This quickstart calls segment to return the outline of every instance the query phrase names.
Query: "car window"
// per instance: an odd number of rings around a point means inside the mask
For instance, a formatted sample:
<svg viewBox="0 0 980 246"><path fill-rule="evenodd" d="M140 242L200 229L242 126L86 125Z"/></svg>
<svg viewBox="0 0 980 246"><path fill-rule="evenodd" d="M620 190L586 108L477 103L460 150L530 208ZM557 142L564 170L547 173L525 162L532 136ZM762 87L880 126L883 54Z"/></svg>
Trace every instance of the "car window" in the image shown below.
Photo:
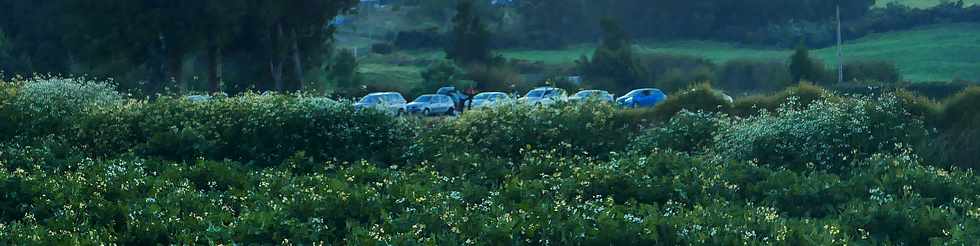
<svg viewBox="0 0 980 246"><path fill-rule="evenodd" d="M397 103L404 102L405 101L403 97L397 94L389 94L385 95L385 101L388 102L393 103Z"/></svg>
<svg viewBox="0 0 980 246"><path fill-rule="evenodd" d="M426 103L432 101L433 97L431 96L422 96L418 98L414 101L417 102L422 103Z"/></svg>
<svg viewBox="0 0 980 246"><path fill-rule="evenodd" d="M380 103L380 101L378 97L374 96L368 96L361 99L360 103L367 104L375 104Z"/></svg>
<svg viewBox="0 0 980 246"><path fill-rule="evenodd" d="M545 91L543 90L531 90L527 95L527 97L538 98L536 97L541 97L545 95Z"/></svg>
<svg viewBox="0 0 980 246"><path fill-rule="evenodd" d="M557 95L557 91L555 90L549 90L545 93L544 97L552 97Z"/></svg>

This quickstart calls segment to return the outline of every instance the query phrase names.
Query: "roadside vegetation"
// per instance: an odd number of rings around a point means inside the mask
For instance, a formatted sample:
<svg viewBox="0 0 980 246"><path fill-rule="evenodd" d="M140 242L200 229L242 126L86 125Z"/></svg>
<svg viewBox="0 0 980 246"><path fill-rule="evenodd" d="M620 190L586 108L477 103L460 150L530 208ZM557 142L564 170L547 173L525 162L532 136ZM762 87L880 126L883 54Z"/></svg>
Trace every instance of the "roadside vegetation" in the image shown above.
<svg viewBox="0 0 980 246"><path fill-rule="evenodd" d="M977 184L975 153L977 120L974 106L980 95L975 87L943 101L931 101L902 91L869 97L838 95L808 84L771 96L728 101L673 101L648 110L624 110L598 103L535 108L518 104L468 112L455 119L396 118L373 110L355 111L350 103L300 95L245 95L198 102L166 96L150 101L121 95L105 83L80 79L38 78L0 83L0 121L4 124L0 155L0 241L13 244L52 243L222 243L267 244L321 242L332 244L731 244L754 243L790 245L901 244L976 244L980 229ZM687 92L710 98L710 86L702 85Z"/></svg>
<svg viewBox="0 0 980 246"><path fill-rule="evenodd" d="M894 0L802 1L769 0L733 1L619 0L615 1L335 0L268 1L10 0L0 18L0 245L195 245L856 245L980 245L980 157L980 41L980 6L971 1ZM836 57L837 24L842 25L844 58ZM473 96L483 104L463 110Z"/></svg>

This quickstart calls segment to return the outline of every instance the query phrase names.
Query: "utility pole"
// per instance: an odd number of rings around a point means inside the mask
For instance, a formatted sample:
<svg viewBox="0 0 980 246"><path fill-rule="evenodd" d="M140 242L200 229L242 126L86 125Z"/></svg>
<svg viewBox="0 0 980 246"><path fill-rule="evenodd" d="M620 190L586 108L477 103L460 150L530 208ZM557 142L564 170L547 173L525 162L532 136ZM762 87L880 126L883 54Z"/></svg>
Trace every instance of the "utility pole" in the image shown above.
<svg viewBox="0 0 980 246"><path fill-rule="evenodd" d="M836 10L837 14L837 50L838 72L838 83L844 83L844 67L842 47L842 28L840 8L838 3Z"/></svg>

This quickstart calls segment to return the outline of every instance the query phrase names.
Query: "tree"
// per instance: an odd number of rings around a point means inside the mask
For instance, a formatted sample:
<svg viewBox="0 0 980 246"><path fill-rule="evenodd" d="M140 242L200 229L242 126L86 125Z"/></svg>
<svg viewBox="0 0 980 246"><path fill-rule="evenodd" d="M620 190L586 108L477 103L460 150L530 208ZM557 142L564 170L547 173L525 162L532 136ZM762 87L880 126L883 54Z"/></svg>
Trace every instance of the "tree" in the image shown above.
<svg viewBox="0 0 980 246"><path fill-rule="evenodd" d="M361 78L357 71L359 64L355 56L351 50L344 49L339 52L330 66L328 73L328 77L335 82L337 90L341 95L349 96L353 95L357 88L361 83Z"/></svg>
<svg viewBox="0 0 980 246"><path fill-rule="evenodd" d="M5 0L0 5L0 31L2 42L0 51L0 64L0 69L8 73L29 75L35 73L63 73L68 72L71 60L69 52L62 41L62 34L66 31L60 9L63 1L59 0L44 1L22 0Z"/></svg>
<svg viewBox="0 0 980 246"><path fill-rule="evenodd" d="M584 57L581 62L587 80L599 83L615 90L624 90L634 85L644 79L645 73L635 57L631 42L628 34L622 28L617 21L610 18L604 18L600 23L603 33L603 39L601 44L594 52L591 61Z"/></svg>
<svg viewBox="0 0 980 246"><path fill-rule="evenodd" d="M490 33L480 17L475 13L472 0L463 0L458 3L457 8L457 13L453 20L453 26L450 37L451 39L446 49L447 58L463 64L476 63L488 63L492 58L492 53L490 47Z"/></svg>
<svg viewBox="0 0 980 246"><path fill-rule="evenodd" d="M534 1L520 1L517 8L522 18L522 45L547 49L558 49L571 42L589 40L596 31L593 24L596 19L589 16L588 1L578 0L536 0Z"/></svg>
<svg viewBox="0 0 980 246"><path fill-rule="evenodd" d="M821 61L811 58L808 50L802 41L798 44L794 53L791 57L789 67L791 77L794 82L807 81L816 83L828 81L827 76L828 72Z"/></svg>
<svg viewBox="0 0 980 246"><path fill-rule="evenodd" d="M443 86L452 85L460 74L462 74L462 70L450 61L446 60L438 61L430 65L427 69L423 70L420 74L423 80L420 91L434 91Z"/></svg>

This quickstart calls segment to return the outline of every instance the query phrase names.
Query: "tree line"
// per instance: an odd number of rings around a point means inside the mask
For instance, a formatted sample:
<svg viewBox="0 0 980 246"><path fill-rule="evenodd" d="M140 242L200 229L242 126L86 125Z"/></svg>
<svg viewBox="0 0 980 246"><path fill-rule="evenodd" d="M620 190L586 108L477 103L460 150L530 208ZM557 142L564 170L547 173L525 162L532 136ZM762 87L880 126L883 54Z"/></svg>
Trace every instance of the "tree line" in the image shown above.
<svg viewBox="0 0 980 246"><path fill-rule="evenodd" d="M355 0L293 0L289 1L249 0L220 1L214 0L55 0L48 1L8 0L0 4L5 13L0 16L0 69L8 74L52 73L86 73L92 75L121 75L146 81L136 88L150 93L181 85L185 59L194 56L205 57L208 91L256 89L265 90L295 90L310 86L305 82L314 80L312 71L324 68L330 54L329 49L334 29L329 24L335 16L351 11L359 1ZM235 84L222 85L221 81L236 81ZM235 73L222 73L231 68Z"/></svg>

